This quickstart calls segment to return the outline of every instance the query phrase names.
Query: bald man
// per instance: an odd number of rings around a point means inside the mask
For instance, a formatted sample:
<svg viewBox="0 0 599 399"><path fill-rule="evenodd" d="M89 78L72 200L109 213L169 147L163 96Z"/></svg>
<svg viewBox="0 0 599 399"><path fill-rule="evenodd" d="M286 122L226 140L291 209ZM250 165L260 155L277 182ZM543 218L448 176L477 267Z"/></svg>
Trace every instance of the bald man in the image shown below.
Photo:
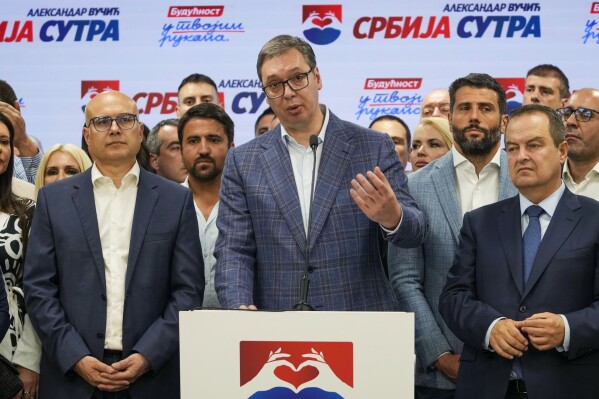
<svg viewBox="0 0 599 399"><path fill-rule="evenodd" d="M421 104L421 110L420 117L421 119L429 117L439 117L448 118L450 111L450 100L449 91L446 89L435 89L426 95L423 100Z"/></svg>
<svg viewBox="0 0 599 399"><path fill-rule="evenodd" d="M558 111L564 122L566 129L566 139L568 143L568 158L563 170L563 179L567 187L576 194L587 196L599 201L599 90L592 88L584 88L575 92L567 101L566 106Z"/></svg>
<svg viewBox="0 0 599 399"><path fill-rule="evenodd" d="M39 192L38 202L29 240L31 244L26 261L25 285L27 310L44 346L41 364L39 398L179 398L178 312L201 306L204 283L202 254L191 191L141 169L135 159L144 136L135 102L123 94L115 91L98 94L86 107L85 139L95 159L93 167L78 175L45 187Z"/></svg>

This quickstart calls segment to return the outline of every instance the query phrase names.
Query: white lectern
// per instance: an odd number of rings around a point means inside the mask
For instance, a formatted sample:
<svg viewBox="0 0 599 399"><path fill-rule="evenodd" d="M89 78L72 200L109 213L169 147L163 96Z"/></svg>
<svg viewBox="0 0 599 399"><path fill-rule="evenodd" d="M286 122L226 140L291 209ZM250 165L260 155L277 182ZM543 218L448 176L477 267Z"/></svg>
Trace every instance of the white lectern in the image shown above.
<svg viewBox="0 0 599 399"><path fill-rule="evenodd" d="M413 398L414 374L414 315L409 313L387 312L282 312L200 310L180 313L181 389L183 399L207 398L248 399L289 398L358 399Z"/></svg>

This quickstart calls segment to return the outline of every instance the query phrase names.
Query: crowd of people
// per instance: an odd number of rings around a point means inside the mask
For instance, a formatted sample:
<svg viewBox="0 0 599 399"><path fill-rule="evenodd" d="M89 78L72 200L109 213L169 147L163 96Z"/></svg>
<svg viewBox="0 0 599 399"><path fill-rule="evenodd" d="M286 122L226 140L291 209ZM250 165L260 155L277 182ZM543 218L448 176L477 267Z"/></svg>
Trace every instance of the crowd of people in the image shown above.
<svg viewBox="0 0 599 399"><path fill-rule="evenodd" d="M413 129L395 115L382 115L365 128L341 119L318 99L323 82L312 47L302 39L282 34L266 42L257 57L257 70L269 107L256 119L254 140L235 147L233 121L220 102L215 82L205 74L191 74L179 84L177 115L149 129L140 122L137 104L124 93L109 91L97 95L86 105L81 147L57 143L44 152L39 141L27 133L15 92L7 82L0 80L0 260L4 282L0 288L0 354L14 364L23 387L14 398L179 398L178 311L195 309L405 311L415 313L415 398L598 398L599 388L599 228L599 89L585 88L570 94L568 79L558 67L542 63L527 73L523 106L508 116L505 91L495 79L485 73L472 73L426 95L421 104L421 120Z"/></svg>

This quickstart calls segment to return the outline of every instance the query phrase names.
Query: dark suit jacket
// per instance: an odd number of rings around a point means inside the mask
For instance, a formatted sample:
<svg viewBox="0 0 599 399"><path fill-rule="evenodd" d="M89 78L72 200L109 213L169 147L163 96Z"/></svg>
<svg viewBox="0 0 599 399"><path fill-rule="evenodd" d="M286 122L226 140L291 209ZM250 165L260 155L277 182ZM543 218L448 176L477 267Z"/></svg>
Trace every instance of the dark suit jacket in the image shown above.
<svg viewBox="0 0 599 399"><path fill-rule="evenodd" d="M408 247L420 245L425 237L426 227L424 217L407 190L406 177L392 142L388 136L341 120L330 113L319 166L312 209L312 225L310 263L311 279L308 302L318 310L396 310L397 306L381 264L378 242L379 226L367 218L350 196L351 178L379 166L390 182L403 209L403 219L398 232L389 238L391 244ZM289 154L279 126L272 131L229 151L223 173L218 220L219 234L215 251L217 262L215 281L219 299L224 307L235 308L242 304L254 304L263 309L289 309L298 302L300 281L303 274L306 249L306 237L297 189Z"/></svg>
<svg viewBox="0 0 599 399"><path fill-rule="evenodd" d="M28 313L42 341L43 351L41 365L40 398L91 398L94 389L71 370L78 360L87 354L102 360L106 322L106 302L105 269L98 227L90 169L83 173L45 187L40 191L29 240L24 281ZM189 190L141 169L132 227L126 276L123 324L123 356L139 351L149 360L152 370L132 385L130 392L132 398L179 398L178 312L201 305L204 284L203 263L192 196Z"/></svg>
<svg viewBox="0 0 599 399"><path fill-rule="evenodd" d="M493 321L500 316L522 321L536 313L549 312L565 315L570 326L571 338L569 352L561 353L556 350L538 351L531 345L522 358L522 363L529 399L566 398L599 398L599 248L599 202L585 197L575 195L566 189L558 205L540 245L528 282L524 287L522 273L522 236L519 200L517 196L473 211L465 215L460 237L459 249L440 299L439 309L448 326L464 343L457 386L456 398L504 398L513 362L482 348L486 332Z"/></svg>

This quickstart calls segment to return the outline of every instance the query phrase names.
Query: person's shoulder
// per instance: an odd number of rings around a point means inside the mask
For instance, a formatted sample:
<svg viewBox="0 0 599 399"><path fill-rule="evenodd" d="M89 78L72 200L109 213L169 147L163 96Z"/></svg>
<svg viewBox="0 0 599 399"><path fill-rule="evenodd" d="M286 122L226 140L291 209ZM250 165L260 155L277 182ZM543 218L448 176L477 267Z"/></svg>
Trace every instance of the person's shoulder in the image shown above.
<svg viewBox="0 0 599 399"><path fill-rule="evenodd" d="M148 171L142 169L140 172L140 182L144 182L146 184L151 187L156 187L163 191L175 194L185 195L189 190L188 188L183 186L179 183L172 181Z"/></svg>
<svg viewBox="0 0 599 399"><path fill-rule="evenodd" d="M518 195L505 199L486 205L482 206L467 213L471 219L476 218L484 218L495 217L506 213L511 207L515 206L519 208L519 202Z"/></svg>
<svg viewBox="0 0 599 399"><path fill-rule="evenodd" d="M66 195L70 194L73 190L78 189L88 184L92 188L91 177L91 168L76 175L60 180L48 185L43 186L39 191L43 191L46 196L53 195Z"/></svg>
<svg viewBox="0 0 599 399"><path fill-rule="evenodd" d="M355 140L365 142L383 142L386 140L390 140L388 135L383 134L379 132L346 120L341 119L331 112L329 118L329 128L336 129L334 128L339 128L345 132L349 140Z"/></svg>

